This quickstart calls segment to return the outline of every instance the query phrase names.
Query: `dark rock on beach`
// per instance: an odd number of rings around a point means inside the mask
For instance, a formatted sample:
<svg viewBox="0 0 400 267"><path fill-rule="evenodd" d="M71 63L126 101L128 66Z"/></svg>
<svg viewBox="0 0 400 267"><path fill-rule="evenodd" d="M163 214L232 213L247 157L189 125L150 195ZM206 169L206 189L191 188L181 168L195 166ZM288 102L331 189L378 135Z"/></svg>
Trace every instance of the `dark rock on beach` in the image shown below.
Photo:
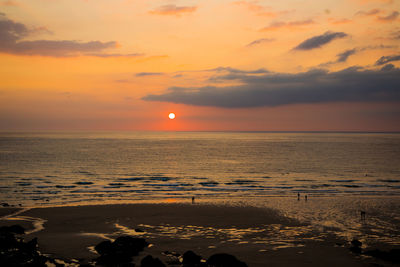
<svg viewBox="0 0 400 267"><path fill-rule="evenodd" d="M181 265L182 256L181 254L176 252L165 251L161 253L163 254L161 255L167 256L169 259L165 262L169 265Z"/></svg>
<svg viewBox="0 0 400 267"><path fill-rule="evenodd" d="M183 255L183 259L182 263L184 267L189 266L187 267L196 266L200 266L202 257L196 254L192 251L188 250L190 251L186 251Z"/></svg>
<svg viewBox="0 0 400 267"><path fill-rule="evenodd" d="M351 250L354 253L359 254L362 252L361 245L362 247L362 242L358 241L360 240L354 239L351 242L350 252Z"/></svg>
<svg viewBox="0 0 400 267"><path fill-rule="evenodd" d="M247 264L238 260L235 256L229 254L223 253L218 253L220 254L215 254L209 257L209 259L207 261L208 266L211 267L247 267Z"/></svg>
<svg viewBox="0 0 400 267"><path fill-rule="evenodd" d="M20 234L18 235L25 234L25 230L22 226L18 225L13 225L11 226L6 226L0 227L0 232L9 232L15 234Z"/></svg>
<svg viewBox="0 0 400 267"><path fill-rule="evenodd" d="M145 257L141 260L141 267L166 267L166 265L161 262L162 261L157 258L154 258L150 255L149 255Z"/></svg>
<svg viewBox="0 0 400 267"><path fill-rule="evenodd" d="M108 240L106 241L104 241L95 246L95 250L101 255L109 253L112 249L113 245L112 247L112 242Z"/></svg>
<svg viewBox="0 0 400 267"><path fill-rule="evenodd" d="M132 261L132 257L137 255L149 244L142 238L136 238L128 236L122 236L117 238L114 242L108 241L104 241L95 246L95 250L101 255L96 260L97 264L107 266L134 266L129 263Z"/></svg>
<svg viewBox="0 0 400 267"><path fill-rule="evenodd" d="M399 264L400 262L400 249L392 249L388 251L384 251L377 249L373 249L375 250L370 250L363 253L365 255L369 256L386 261Z"/></svg>
<svg viewBox="0 0 400 267"><path fill-rule="evenodd" d="M39 254L37 250L37 239L35 238L28 242L25 242L21 239L14 236L17 234L23 234L24 230L21 226L17 225L6 227L0 227L0 266L34 266L41 267L47 266L47 263L53 263L53 265L56 265L54 260Z"/></svg>

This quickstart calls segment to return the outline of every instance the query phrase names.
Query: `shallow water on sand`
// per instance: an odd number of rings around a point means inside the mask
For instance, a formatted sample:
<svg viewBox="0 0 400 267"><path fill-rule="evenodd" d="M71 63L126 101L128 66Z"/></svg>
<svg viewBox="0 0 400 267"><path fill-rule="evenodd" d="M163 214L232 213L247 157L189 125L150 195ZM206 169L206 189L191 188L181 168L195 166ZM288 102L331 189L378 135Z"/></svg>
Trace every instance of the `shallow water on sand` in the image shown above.
<svg viewBox="0 0 400 267"><path fill-rule="evenodd" d="M306 202L302 197L299 202L296 197L291 198L285 197L276 197L266 198L262 200L249 198L237 202L243 205L274 208L278 210L284 215L288 217L297 219L302 222L309 224L311 229L324 234L331 234L349 241L356 238L363 242L365 246L372 246L378 243L384 243L390 245L400 245L400 197L368 196L346 196L324 197L309 197ZM360 210L366 213L365 219L361 218ZM298 228L303 230L308 231L307 228Z"/></svg>

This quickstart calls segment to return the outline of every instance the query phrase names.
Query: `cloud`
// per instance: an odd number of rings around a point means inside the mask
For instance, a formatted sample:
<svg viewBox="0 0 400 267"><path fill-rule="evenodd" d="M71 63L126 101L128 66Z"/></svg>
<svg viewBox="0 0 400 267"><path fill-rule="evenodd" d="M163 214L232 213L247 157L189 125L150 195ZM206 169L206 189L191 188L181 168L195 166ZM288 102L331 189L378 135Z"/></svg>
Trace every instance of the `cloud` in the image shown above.
<svg viewBox="0 0 400 267"><path fill-rule="evenodd" d="M15 22L6 18L4 13L0 13L0 44L8 42L16 41L17 40L27 36L31 32L24 24Z"/></svg>
<svg viewBox="0 0 400 267"><path fill-rule="evenodd" d="M271 42L275 40L276 39L268 38L260 38L262 39L258 39L254 41L253 41L246 45L246 47L251 47L253 46L262 44Z"/></svg>
<svg viewBox="0 0 400 267"><path fill-rule="evenodd" d="M4 1L0 2L0 6L13 6L15 7L20 5L18 2L10 0L6 1Z"/></svg>
<svg viewBox="0 0 400 267"><path fill-rule="evenodd" d="M213 83L217 82L218 83L223 82L228 80L232 81L233 80L239 80L243 78L243 76L248 76L250 77L262 75L267 73L271 73L269 71L263 68L252 70L242 70L229 67L220 67L208 70L210 72L214 72L218 75L214 75L209 78L208 81Z"/></svg>
<svg viewBox="0 0 400 267"><path fill-rule="evenodd" d="M360 52L368 50L383 49L389 49L396 48L396 46L392 46L384 45L380 44L382 45L368 46L355 48L346 50L336 55L337 59L335 61L331 61L318 65L321 67L325 67L333 64L347 62L347 59L351 56Z"/></svg>
<svg viewBox="0 0 400 267"><path fill-rule="evenodd" d="M161 72L138 72L140 73L136 73L135 76L137 77L152 76L157 76L165 74Z"/></svg>
<svg viewBox="0 0 400 267"><path fill-rule="evenodd" d="M332 24L336 25L345 24L352 23L353 21L349 19L344 18L342 19L329 18L328 21Z"/></svg>
<svg viewBox="0 0 400 267"><path fill-rule="evenodd" d="M381 13L382 11L382 10L375 8L376 9L372 9L368 11L359 11L354 15L369 16L373 16Z"/></svg>
<svg viewBox="0 0 400 267"><path fill-rule="evenodd" d="M233 4L246 7L249 10L255 13L260 16L275 17L279 13L271 11L270 8L257 4L257 2L238 1L235 2L233 2Z"/></svg>
<svg viewBox="0 0 400 267"><path fill-rule="evenodd" d="M348 36L346 33L342 32L334 32L328 31L321 35L315 36L308 39L304 41L294 48L294 50L309 50L322 47L324 45L336 39L340 39Z"/></svg>
<svg viewBox="0 0 400 267"><path fill-rule="evenodd" d="M150 14L161 15L170 15L179 16L185 13L192 13L196 11L198 7L194 6L178 6L171 4L169 5L164 5L150 11L149 12Z"/></svg>
<svg viewBox="0 0 400 267"><path fill-rule="evenodd" d="M268 26L261 29L259 30L262 31L270 31L279 29L283 28L290 29L297 28L302 26L306 26L311 25L316 23L313 20L309 19L307 20L298 21L284 22L274 22L272 23Z"/></svg>
<svg viewBox="0 0 400 267"><path fill-rule="evenodd" d="M383 56L379 59L376 61L375 65L383 65L389 63L389 62L398 61L400 60L400 55L393 55L391 56Z"/></svg>
<svg viewBox="0 0 400 267"><path fill-rule="evenodd" d="M206 70L207 71L215 72L219 73L223 72L227 72L231 74L258 74L269 73L269 71L262 68L254 70L242 70L234 68L228 67L217 67L217 68Z"/></svg>
<svg viewBox="0 0 400 267"><path fill-rule="evenodd" d="M343 52L338 54L337 56L338 58L337 57L337 62L346 62L349 56L354 55L356 52L357 54L357 49L351 49L347 50Z"/></svg>
<svg viewBox="0 0 400 267"><path fill-rule="evenodd" d="M103 53L104 50L117 47L117 42L113 41L107 42L96 41L84 42L73 40L42 40L24 41L24 38L31 35L44 32L47 33L51 33L48 29L43 27L35 28L29 28L25 25L14 21L7 18L4 14L0 14L0 52L5 53L19 55L35 55L57 57L64 57L86 55L100 57L123 56L130 56L134 55L137 56L139 54L130 54L126 55L118 54L107 54Z"/></svg>
<svg viewBox="0 0 400 267"><path fill-rule="evenodd" d="M400 13L397 11L393 11L390 15L386 16L378 16L377 19L378 21L383 22L389 22L393 21L397 19Z"/></svg>
<svg viewBox="0 0 400 267"><path fill-rule="evenodd" d="M336 102L375 102L400 101L400 68L385 68L377 70L365 70L358 66L335 72L328 72L324 70L313 70L296 74L278 73L267 73L256 76L244 74L240 77L241 85L220 87L213 86L197 87L171 87L165 93L157 95L151 94L141 98L147 101L156 101L176 103L199 106L210 106L226 108L246 108L266 106L277 106L295 104Z"/></svg>

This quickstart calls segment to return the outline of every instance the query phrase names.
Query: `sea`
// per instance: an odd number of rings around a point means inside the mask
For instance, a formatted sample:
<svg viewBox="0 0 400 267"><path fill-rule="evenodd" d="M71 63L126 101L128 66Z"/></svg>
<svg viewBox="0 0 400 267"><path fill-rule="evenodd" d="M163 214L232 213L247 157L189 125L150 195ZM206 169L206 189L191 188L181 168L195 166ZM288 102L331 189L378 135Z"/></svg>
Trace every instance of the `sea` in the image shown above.
<svg viewBox="0 0 400 267"><path fill-rule="evenodd" d="M212 203L268 207L277 209L287 216L312 223L322 229L342 229L337 232L350 238L355 235L364 235L368 231L370 240L400 245L400 134L394 133L244 132L30 132L7 133L3 131L0 135L0 202L11 206L34 207L103 204L147 202L152 203L176 202L191 203L193 196L196 203ZM360 211L366 211L368 227L360 221Z"/></svg>

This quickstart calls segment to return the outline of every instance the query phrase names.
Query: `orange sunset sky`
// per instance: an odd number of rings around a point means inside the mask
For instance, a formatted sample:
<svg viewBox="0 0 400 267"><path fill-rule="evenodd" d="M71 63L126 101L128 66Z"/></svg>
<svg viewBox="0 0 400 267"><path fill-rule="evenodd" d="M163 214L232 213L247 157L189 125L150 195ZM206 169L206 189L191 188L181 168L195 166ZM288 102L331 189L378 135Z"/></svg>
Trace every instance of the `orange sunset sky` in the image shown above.
<svg viewBox="0 0 400 267"><path fill-rule="evenodd" d="M223 130L254 131L400 131L400 0L285 0L281 1L187 0L0 0L0 131L41 130L156 130L219 131ZM168 120L169 111L176 113L176 120Z"/></svg>

